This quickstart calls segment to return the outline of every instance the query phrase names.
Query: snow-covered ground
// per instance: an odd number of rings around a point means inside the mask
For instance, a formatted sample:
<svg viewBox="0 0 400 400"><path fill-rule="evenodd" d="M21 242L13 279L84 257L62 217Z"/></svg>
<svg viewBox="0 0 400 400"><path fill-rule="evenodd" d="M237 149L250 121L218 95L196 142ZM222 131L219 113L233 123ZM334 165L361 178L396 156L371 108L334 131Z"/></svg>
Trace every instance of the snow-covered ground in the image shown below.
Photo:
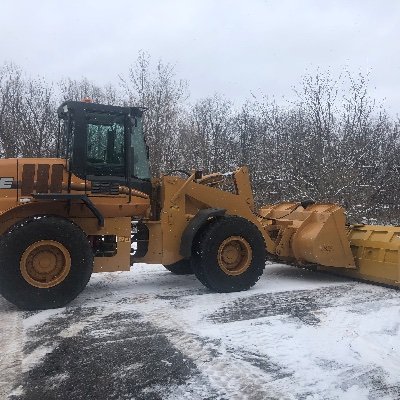
<svg viewBox="0 0 400 400"><path fill-rule="evenodd" d="M288 266L270 264L258 284L247 292L224 294L211 293L192 276L175 276L158 265L136 265L127 273L95 274L84 292L66 308L37 312L21 312L0 298L0 399L291 399L400 399L400 292Z"/></svg>

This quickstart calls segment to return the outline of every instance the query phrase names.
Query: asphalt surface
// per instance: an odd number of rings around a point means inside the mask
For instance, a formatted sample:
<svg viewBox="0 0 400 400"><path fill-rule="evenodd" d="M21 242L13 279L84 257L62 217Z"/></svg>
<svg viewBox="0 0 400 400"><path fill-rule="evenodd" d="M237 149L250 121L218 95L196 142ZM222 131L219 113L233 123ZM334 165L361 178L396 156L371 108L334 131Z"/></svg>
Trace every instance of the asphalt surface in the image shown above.
<svg viewBox="0 0 400 400"><path fill-rule="evenodd" d="M230 294L214 294L199 284L193 276L175 276L159 266L140 266L129 273L95 274L83 294L66 308L34 312L22 312L0 298L0 398L16 400L77 399L259 399L400 399L400 319L392 321L393 316L400 316L399 291L358 283L327 275L284 266L271 265L254 289L246 292Z"/></svg>

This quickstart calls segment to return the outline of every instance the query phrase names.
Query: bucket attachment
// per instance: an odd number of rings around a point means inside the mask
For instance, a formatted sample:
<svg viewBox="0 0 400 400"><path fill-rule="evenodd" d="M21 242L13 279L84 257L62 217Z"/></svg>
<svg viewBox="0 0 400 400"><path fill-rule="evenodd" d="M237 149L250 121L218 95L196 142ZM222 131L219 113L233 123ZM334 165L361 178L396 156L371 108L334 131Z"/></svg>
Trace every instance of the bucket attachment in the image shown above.
<svg viewBox="0 0 400 400"><path fill-rule="evenodd" d="M400 287L400 227L392 226L375 226L365 225L363 226L353 226L349 231L349 238L351 247L357 268L356 270L341 270L336 272L344 275L360 279L376 282L393 286Z"/></svg>
<svg viewBox="0 0 400 400"><path fill-rule="evenodd" d="M341 207L334 204L304 204L304 208L300 203L282 203L272 206L264 206L259 210L259 214L262 218L260 221L275 244L275 249L266 249L282 260L303 264L310 263L333 267L348 268L356 268L347 234L344 211Z"/></svg>

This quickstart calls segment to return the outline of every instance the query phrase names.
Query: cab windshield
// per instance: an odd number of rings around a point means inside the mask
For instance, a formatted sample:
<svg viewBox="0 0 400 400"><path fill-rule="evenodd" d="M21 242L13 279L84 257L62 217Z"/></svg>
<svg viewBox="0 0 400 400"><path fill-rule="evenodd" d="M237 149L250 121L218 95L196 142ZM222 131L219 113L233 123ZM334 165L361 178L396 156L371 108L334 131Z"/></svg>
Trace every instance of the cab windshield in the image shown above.
<svg viewBox="0 0 400 400"><path fill-rule="evenodd" d="M94 175L105 175L124 176L126 171L125 167L126 159L125 155L127 142L125 139L125 130L129 125L125 123L125 116L97 113L87 113L87 172ZM142 133L142 120L138 116L131 119L132 126L131 131L130 149L131 165L131 176L141 179L150 179L146 145Z"/></svg>
<svg viewBox="0 0 400 400"><path fill-rule="evenodd" d="M96 175L114 175L118 176L125 173L125 139L124 116L120 116L98 113L87 113L87 171Z"/></svg>

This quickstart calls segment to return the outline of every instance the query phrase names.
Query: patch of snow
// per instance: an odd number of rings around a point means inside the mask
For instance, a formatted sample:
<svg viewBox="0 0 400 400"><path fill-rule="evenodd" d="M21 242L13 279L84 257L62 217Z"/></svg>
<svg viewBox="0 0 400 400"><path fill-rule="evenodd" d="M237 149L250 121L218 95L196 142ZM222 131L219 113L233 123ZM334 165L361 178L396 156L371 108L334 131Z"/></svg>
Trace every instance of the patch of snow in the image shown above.
<svg viewBox="0 0 400 400"><path fill-rule="evenodd" d="M31 369L38 364L42 363L45 356L53 351L55 347L53 346L40 346L32 351L31 353L25 355L23 360L22 363L22 373L27 372Z"/></svg>
<svg viewBox="0 0 400 400"><path fill-rule="evenodd" d="M24 396L25 393L23 389L22 385L19 386L10 392L3 395L5 396L0 398L11 398L15 396L17 397L22 396ZM1 394L1 390L0 392Z"/></svg>
<svg viewBox="0 0 400 400"><path fill-rule="evenodd" d="M58 334L63 338L85 335L103 340L111 335L106 323L91 330L91 323L112 314L127 312L156 327L184 356L195 364L198 371L182 385L173 386L162 398L205 399L211 386L218 398L241 399L275 398L284 399L304 398L311 399L397 399L400 392L395 390L400 384L400 300L394 290L358 283L330 275L277 264L269 264L259 282L250 291L235 293L213 293L200 284L193 275L176 276L159 265L137 264L128 272L94 274L87 288L68 308L39 312L22 319L24 314L15 310L4 312L0 302L1 327L8 326L13 319L15 328L5 352L11 356L3 359L1 366L8 368L17 365L25 371L41 362L46 355L54 349L50 346L41 346L21 357L21 350L28 331L60 316L73 307L92 308L97 311L73 322ZM142 368L138 362L109 379L118 379ZM161 363L167 368L175 368L168 359L162 359ZM7 385L3 378L0 388ZM16 369L14 375L23 372ZM156 392L164 393L161 387ZM126 346L135 345L130 341ZM13 383L6 388L12 389Z"/></svg>
<svg viewBox="0 0 400 400"><path fill-rule="evenodd" d="M0 395L0 399L5 399L11 391L21 372L21 363L23 358L22 351L23 346L22 319L20 313L11 311L7 311L0 314ZM4 300L0 298L0 308L3 304L7 307Z"/></svg>

